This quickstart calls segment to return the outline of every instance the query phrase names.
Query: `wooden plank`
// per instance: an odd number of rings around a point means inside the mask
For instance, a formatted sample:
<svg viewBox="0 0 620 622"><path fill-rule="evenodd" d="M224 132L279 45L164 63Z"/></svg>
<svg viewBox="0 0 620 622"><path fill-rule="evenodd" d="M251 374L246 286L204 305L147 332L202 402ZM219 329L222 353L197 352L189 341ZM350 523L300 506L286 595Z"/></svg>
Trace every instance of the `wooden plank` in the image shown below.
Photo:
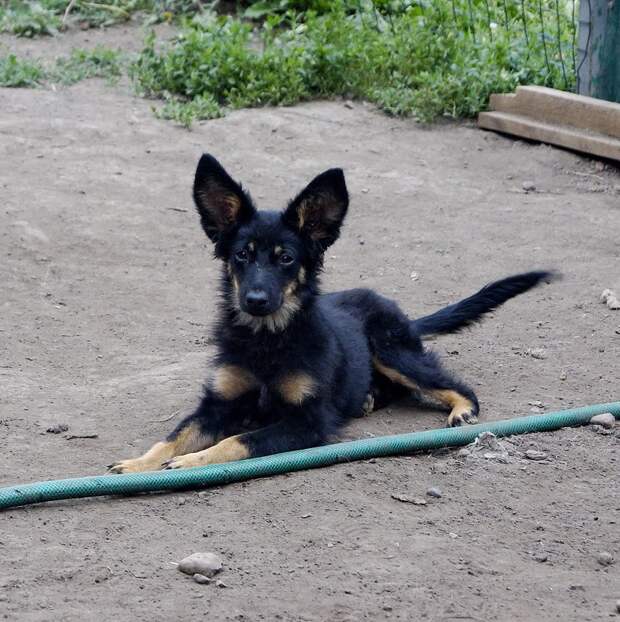
<svg viewBox="0 0 620 622"><path fill-rule="evenodd" d="M610 159L620 161L620 139L578 128L550 123L533 119L527 116L511 113L494 111L479 114L478 123L480 127L543 142Z"/></svg>
<svg viewBox="0 0 620 622"><path fill-rule="evenodd" d="M605 158L620 160L620 104L543 87L525 86L517 88L515 94L493 94L490 99L489 112L480 113L478 121L480 127L503 132L564 147Z"/></svg>

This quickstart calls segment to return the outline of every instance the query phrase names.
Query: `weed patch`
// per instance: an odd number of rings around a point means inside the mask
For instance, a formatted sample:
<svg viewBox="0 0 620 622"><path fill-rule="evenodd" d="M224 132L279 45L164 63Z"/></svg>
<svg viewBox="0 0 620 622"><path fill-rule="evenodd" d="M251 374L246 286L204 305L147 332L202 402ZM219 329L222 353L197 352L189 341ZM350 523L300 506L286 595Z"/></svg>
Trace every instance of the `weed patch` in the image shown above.
<svg viewBox="0 0 620 622"><path fill-rule="evenodd" d="M569 89L574 85L574 74L561 63L562 48L570 45L574 24L566 11L557 18L558 44L554 47L545 37L543 21L536 30L536 21L532 18L529 32L524 32L519 11L503 14L504 25L500 28L479 10L479 22L473 21L466 0L438 0L428 4L403 3L401 11L385 14L374 7L351 12L347 4L334 2L327 13L286 14L284 28L282 15L271 17L256 27L232 17L204 14L187 21L181 33L169 43L159 47L152 34L130 71L140 92L151 97L175 97L180 103L202 98L226 108L289 104L311 99L343 96L371 101L390 114L414 116L423 121L430 121L439 116L471 117L485 107L491 92L511 91L519 84L536 84ZM191 116L191 108L186 108L185 121Z"/></svg>
<svg viewBox="0 0 620 622"><path fill-rule="evenodd" d="M54 67L48 74L48 80L66 85L74 84L84 79L97 77L106 79L113 84L121 77L123 70L121 52L98 46L91 50L74 49L68 57L58 59Z"/></svg>
<svg viewBox="0 0 620 622"><path fill-rule="evenodd" d="M0 59L0 87L35 87L44 79L44 72L42 68L38 63L31 61L19 59L15 55L11 54Z"/></svg>

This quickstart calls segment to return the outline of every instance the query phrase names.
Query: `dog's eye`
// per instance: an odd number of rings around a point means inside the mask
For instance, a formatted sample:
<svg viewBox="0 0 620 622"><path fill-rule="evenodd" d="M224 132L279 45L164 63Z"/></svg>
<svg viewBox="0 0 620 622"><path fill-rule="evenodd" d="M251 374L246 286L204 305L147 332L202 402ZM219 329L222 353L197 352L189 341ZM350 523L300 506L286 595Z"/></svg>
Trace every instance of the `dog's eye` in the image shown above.
<svg viewBox="0 0 620 622"><path fill-rule="evenodd" d="M280 264L285 265L289 265L293 263L294 259L291 255L284 253L279 256L279 260Z"/></svg>
<svg viewBox="0 0 620 622"><path fill-rule="evenodd" d="M247 262L249 258L249 255L247 250L246 249L242 249L235 254L235 257L238 261L243 262Z"/></svg>

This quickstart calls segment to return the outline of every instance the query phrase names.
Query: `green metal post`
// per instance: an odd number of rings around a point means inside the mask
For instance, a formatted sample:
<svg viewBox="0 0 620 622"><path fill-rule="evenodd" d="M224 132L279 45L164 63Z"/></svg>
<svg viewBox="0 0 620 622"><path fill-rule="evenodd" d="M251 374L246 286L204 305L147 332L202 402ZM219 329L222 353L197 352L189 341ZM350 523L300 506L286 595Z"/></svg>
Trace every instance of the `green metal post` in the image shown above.
<svg viewBox="0 0 620 622"><path fill-rule="evenodd" d="M579 38L578 89L579 94L586 95L615 102L620 102L620 0L580 0Z"/></svg>

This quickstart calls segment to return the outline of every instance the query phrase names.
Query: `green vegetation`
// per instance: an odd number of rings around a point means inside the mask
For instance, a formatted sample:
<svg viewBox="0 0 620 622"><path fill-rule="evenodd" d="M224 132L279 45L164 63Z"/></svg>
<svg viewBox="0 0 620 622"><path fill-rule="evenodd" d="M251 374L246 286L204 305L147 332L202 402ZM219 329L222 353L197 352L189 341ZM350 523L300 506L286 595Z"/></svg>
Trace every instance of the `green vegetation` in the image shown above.
<svg viewBox="0 0 620 622"><path fill-rule="evenodd" d="M0 59L0 87L33 87L38 85L43 78L44 74L43 70L39 64L31 61L18 59L15 55L11 54Z"/></svg>
<svg viewBox="0 0 620 622"><path fill-rule="evenodd" d="M483 3L472 0L474 11L467 0L437 0L428 3L399 2L382 5L382 12L368 2L352 12L346 2L332 2L326 13L272 15L256 27L232 17L201 14L186 22L182 32L167 45L159 46L151 34L131 71L139 90L147 96L177 98L177 112L186 104L185 119L191 118L191 103L199 97L229 108L285 104L318 98L345 97L369 100L392 115L413 115L426 122L442 115L469 118L485 107L491 92L511 91L520 83L572 88L574 80L572 66L567 68L560 60L568 58L574 28L570 14L550 12L555 5L547 3L548 27L559 28L559 39L544 33L536 14L528 15L528 31L524 31L519 4L490 15Z"/></svg>
<svg viewBox="0 0 620 622"><path fill-rule="evenodd" d="M89 25L100 25L127 18L135 11L145 11L150 22L180 16L180 33L168 43L158 42L152 32L147 38L143 49L128 70L140 94L164 100L164 106L154 108L158 116L190 126L192 120L219 117L228 109L267 105L287 105L318 98L347 97L372 101L389 114L413 116L427 122L440 116L471 117L486 106L490 92L512 91L519 84L545 85L569 90L574 87L575 29L574 7L569 0L365 0L265 0L244 3L239 17L213 13L211 3L189 0L75 0L71 14L77 20L87 19ZM118 78L124 69L119 53L99 48L89 52L77 50L46 72L36 65L27 70L14 56L1 61L4 74L25 75L15 82L33 86L43 80L69 84L88 77ZM58 31L68 0L40 0L36 2L8 1L0 12L2 26L24 36Z"/></svg>
<svg viewBox="0 0 620 622"><path fill-rule="evenodd" d="M0 86L11 87L36 87L45 82L57 84L70 85L84 79L96 77L107 78L109 82L115 82L123 74L123 63L120 51L97 47L91 50L74 49L69 57L57 59L55 63L51 68L47 68L38 62L18 58L12 54L5 57L0 57Z"/></svg>
<svg viewBox="0 0 620 622"><path fill-rule="evenodd" d="M10 32L18 36L27 37L33 37L43 35L55 35L62 23L55 12L38 3L14 2L9 2L7 8L0 7L0 31Z"/></svg>
<svg viewBox="0 0 620 622"><path fill-rule="evenodd" d="M54 68L47 75L48 81L69 85L85 79L94 77L105 78L112 83L116 82L122 74L122 64L120 51L105 48L98 46L91 50L74 49L69 57L58 59Z"/></svg>
<svg viewBox="0 0 620 622"><path fill-rule="evenodd" d="M165 20L170 21L178 16L193 13L204 7L205 3L198 0L75 0L68 15L68 23L77 23L83 28L108 26L130 19L135 12L146 13L148 21L152 23ZM18 36L29 37L44 35L54 35L62 28L65 12L69 4L69 0L6 0L0 8L0 31L10 32Z"/></svg>
<svg viewBox="0 0 620 622"><path fill-rule="evenodd" d="M190 129L193 121L200 120L217 118L223 116L224 112L221 106L212 97L199 95L193 99L185 102L177 99L168 97L166 103L160 108L153 107L153 111L158 118L173 120Z"/></svg>

